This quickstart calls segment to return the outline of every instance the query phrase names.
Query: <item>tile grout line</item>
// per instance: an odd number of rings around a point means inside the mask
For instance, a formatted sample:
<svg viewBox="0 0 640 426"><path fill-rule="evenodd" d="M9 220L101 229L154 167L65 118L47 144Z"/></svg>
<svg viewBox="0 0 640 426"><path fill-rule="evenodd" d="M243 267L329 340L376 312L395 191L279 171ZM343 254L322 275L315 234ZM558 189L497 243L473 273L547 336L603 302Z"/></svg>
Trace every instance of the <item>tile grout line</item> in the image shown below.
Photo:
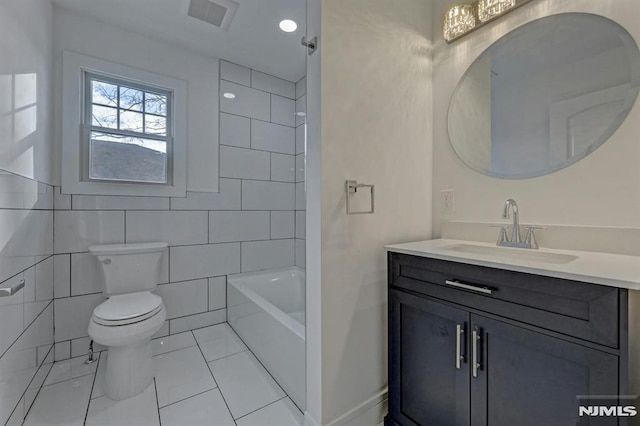
<svg viewBox="0 0 640 426"><path fill-rule="evenodd" d="M29 324L28 326L24 327L22 331L11 343L4 352L0 353L0 360L7 354L8 354L11 349L18 341L38 319L51 305L53 309L53 303L54 299L51 299L47 305L43 308ZM31 303L29 302L23 302L22 305L26 303ZM8 304L4 306L9 306Z"/></svg>
<svg viewBox="0 0 640 426"><path fill-rule="evenodd" d="M269 403L254 410L235 419L233 420L236 421L242 419L261 410L274 404L285 399L290 398L288 397L290 396L286 395L285 396Z"/></svg>
<svg viewBox="0 0 640 426"><path fill-rule="evenodd" d="M196 342L198 348L214 382L229 413L235 424L235 419L234 419L228 404L218 383L214 375L208 362L207 362L201 347L192 330L191 332Z"/></svg>
<svg viewBox="0 0 640 426"><path fill-rule="evenodd" d="M20 401L27 402L23 400L25 397L28 390L40 369L45 365L45 360L54 349L53 343L50 349L45 356L42 363L36 371L26 388L17 404L14 408L9 417L9 420L13 414L18 408ZM40 385L37 392L35 397L31 404L26 411L23 412L22 422L23 424L29 412L41 390L44 386ZM52 362L50 367L44 379L43 383L49 375L51 371L51 367L53 366L54 362ZM23 411L28 407L23 406Z"/></svg>
<svg viewBox="0 0 640 426"><path fill-rule="evenodd" d="M253 357L260 365L282 392L287 396L289 396L287 392L282 388L276 379L275 379L264 365L253 352L250 347L246 343L233 328L230 324L227 323L233 332L240 340L244 344L248 351Z"/></svg>
<svg viewBox="0 0 640 426"><path fill-rule="evenodd" d="M98 371L102 362L106 362L106 357L107 351L106 349L103 351L99 352L99 356L96 367L94 382L94 388L97 381L98 375ZM101 397L101 396L99 396L93 397L93 387L90 396L90 402ZM103 394L102 396L105 396L103 390ZM106 369L105 367L105 371L106 373Z"/></svg>
<svg viewBox="0 0 640 426"><path fill-rule="evenodd" d="M44 386L41 385L38 390L31 404L27 410L26 404L25 407L25 412L23 420L23 423L29 413L32 407L34 406L38 396L40 395L40 393ZM46 376L45 381L52 369L54 363L52 362L50 366ZM28 389L24 393L23 397L25 396Z"/></svg>
<svg viewBox="0 0 640 426"><path fill-rule="evenodd" d="M160 409L158 397L157 385L155 375L154 376L153 382L155 393L156 407L157 409L159 426L162 426L162 423Z"/></svg>
<svg viewBox="0 0 640 426"><path fill-rule="evenodd" d="M158 355L153 355L153 358L170 354L179 351L191 348L197 345L197 340L196 343L183 347L176 349L171 350L157 354ZM176 334L163 337L159 338L160 339L164 339L170 337L177 336L184 333L189 333L192 331L186 331L182 333L176 333Z"/></svg>
<svg viewBox="0 0 640 426"><path fill-rule="evenodd" d="M56 382L42 385L42 388L49 387L63 383L64 383L82 378L87 376L92 375L97 373L97 368L96 371L90 373L84 374L82 374L78 376L66 379ZM54 364L60 362L65 362L70 360L74 358L69 358L61 361L54 362ZM45 381L46 383L46 378Z"/></svg>
<svg viewBox="0 0 640 426"><path fill-rule="evenodd" d="M91 389L89 393L89 398L86 409L85 414L84 422L83 425L87 425L86 424L88 418L88 414L89 410L92 400L91 395L92 397L94 386L95 388L95 383L97 379L98 367L99 362L100 364L100 359L102 354L101 353L98 359L98 363L96 364L96 368L94 372L94 377L92 383ZM85 376L80 376L83 377Z"/></svg>
<svg viewBox="0 0 640 426"><path fill-rule="evenodd" d="M293 126L276 122L269 121L254 117L254 116L243 115L239 113L236 113L222 110L222 106L219 114L225 114L238 117L257 121L262 123L289 128L290 129L294 129L301 126ZM270 95L277 96L284 98L295 103L295 99L288 98L267 92L264 92ZM271 102L270 107L271 109Z"/></svg>
<svg viewBox="0 0 640 426"><path fill-rule="evenodd" d="M199 392L191 396L183 398L160 407L158 402L158 410L164 409L180 403L191 399L200 396L204 394L218 389L217 385L216 387Z"/></svg>

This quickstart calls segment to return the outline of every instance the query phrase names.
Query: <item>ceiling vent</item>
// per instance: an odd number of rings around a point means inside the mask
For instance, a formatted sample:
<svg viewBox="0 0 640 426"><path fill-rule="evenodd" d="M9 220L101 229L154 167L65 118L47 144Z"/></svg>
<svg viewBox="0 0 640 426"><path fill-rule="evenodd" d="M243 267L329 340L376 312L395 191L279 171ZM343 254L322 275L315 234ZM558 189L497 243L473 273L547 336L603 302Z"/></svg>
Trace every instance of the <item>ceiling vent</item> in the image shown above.
<svg viewBox="0 0 640 426"><path fill-rule="evenodd" d="M187 14L192 17L208 23L224 30L228 30L238 7L238 3L230 0L190 0L189 8Z"/></svg>

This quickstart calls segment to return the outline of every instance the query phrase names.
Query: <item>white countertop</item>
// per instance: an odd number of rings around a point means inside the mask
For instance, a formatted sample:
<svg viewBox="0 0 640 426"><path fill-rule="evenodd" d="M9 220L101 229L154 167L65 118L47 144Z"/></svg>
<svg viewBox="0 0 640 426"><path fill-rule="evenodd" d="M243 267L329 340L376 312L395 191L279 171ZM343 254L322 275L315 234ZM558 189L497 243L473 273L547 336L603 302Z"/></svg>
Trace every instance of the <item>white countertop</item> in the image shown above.
<svg viewBox="0 0 640 426"><path fill-rule="evenodd" d="M547 263L528 259L503 258L499 255L467 253L453 251L446 248L458 245L468 245L488 247L496 247L495 244L445 239L439 239L385 246L387 251L411 255L483 266L591 283L614 287L636 290L640 290L640 257L603 253L548 249L541 248L537 250L500 248L504 250L513 250L517 252L532 252L576 256L576 259L564 264Z"/></svg>

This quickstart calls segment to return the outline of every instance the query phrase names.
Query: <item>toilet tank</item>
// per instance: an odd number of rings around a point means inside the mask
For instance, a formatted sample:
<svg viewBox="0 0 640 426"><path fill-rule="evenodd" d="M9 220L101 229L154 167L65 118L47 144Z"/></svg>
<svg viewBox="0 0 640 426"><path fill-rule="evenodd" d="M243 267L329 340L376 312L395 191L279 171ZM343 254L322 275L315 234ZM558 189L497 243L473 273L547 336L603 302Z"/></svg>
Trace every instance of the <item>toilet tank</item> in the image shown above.
<svg viewBox="0 0 640 426"><path fill-rule="evenodd" d="M108 296L143 291L150 291L155 289L160 278L161 261L168 245L164 242L155 242L151 243L97 245L89 247L89 252L97 258L103 272L105 287L102 292Z"/></svg>

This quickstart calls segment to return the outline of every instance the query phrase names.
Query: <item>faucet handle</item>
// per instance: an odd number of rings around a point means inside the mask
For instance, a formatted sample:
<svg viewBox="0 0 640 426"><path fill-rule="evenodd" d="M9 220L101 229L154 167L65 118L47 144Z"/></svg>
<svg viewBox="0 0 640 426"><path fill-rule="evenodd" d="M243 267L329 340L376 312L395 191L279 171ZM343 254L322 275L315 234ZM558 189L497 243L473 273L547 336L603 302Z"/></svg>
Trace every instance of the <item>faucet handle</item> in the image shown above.
<svg viewBox="0 0 640 426"><path fill-rule="evenodd" d="M527 229L527 232L525 240L525 244L527 244L530 248L534 249L538 249L539 247L535 237L535 230L546 230L547 228L548 227L540 226L525 226L525 229Z"/></svg>
<svg viewBox="0 0 640 426"><path fill-rule="evenodd" d="M500 232L498 240L496 244L498 245L502 245L502 243L507 242L508 238L507 233L510 226L511 225L491 225L491 227L496 228L500 228Z"/></svg>

